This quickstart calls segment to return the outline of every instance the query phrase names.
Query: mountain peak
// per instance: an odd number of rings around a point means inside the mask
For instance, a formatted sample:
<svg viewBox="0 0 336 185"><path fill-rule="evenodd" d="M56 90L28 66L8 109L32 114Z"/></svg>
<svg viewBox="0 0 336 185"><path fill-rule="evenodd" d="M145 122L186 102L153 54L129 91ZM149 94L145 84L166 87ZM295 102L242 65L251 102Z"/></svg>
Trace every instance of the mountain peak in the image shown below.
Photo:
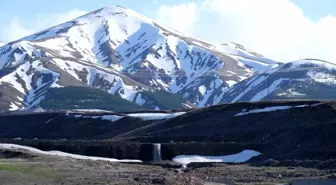
<svg viewBox="0 0 336 185"><path fill-rule="evenodd" d="M222 45L230 47L241 50L242 51L244 51L254 56L263 58L264 56L258 53L246 48L242 45L234 42L230 42L226 44L222 44Z"/></svg>
<svg viewBox="0 0 336 185"><path fill-rule="evenodd" d="M56 36L63 36L71 30L81 29L81 32L92 32L89 34L96 34L91 31L101 31L108 32L113 30L113 32L122 30L124 32L128 35L137 31L140 27L142 23L154 24L152 20L132 10L123 7L118 5L113 5L98 9L74 19L64 23L47 29L21 39L19 40L29 40L27 41L39 40L48 38L52 38ZM121 35L117 33L114 33L116 37ZM120 39L125 38L123 35Z"/></svg>
<svg viewBox="0 0 336 185"><path fill-rule="evenodd" d="M95 11L117 11L115 10L120 11L125 10L129 10L128 8L118 5L114 4L116 5L105 6Z"/></svg>
<svg viewBox="0 0 336 185"><path fill-rule="evenodd" d="M12 90L16 92L14 97L10 100L0 98L0 105L4 100L5 110L9 107L13 110L37 106L49 89L58 87L77 86L87 86L101 89L142 106L153 109L161 109L166 108L155 102L156 96L166 97L173 94L172 99L176 100L178 105L185 104L201 107L218 103L226 89L234 84L255 74L276 66L275 62L269 59L253 55L241 49L236 49L226 50L231 52L221 52L222 50L212 45L185 35L163 26L144 16L134 11L120 6L116 6L104 7L64 23L23 38L20 40L9 43L0 49L0 71L5 68L6 75L0 78L0 87L8 88L7 96L12 96ZM11 69L10 74L7 69Z"/></svg>
<svg viewBox="0 0 336 185"><path fill-rule="evenodd" d="M289 65L291 69L301 70L304 69L309 70L309 69L313 70L320 69L334 71L336 71L336 64L323 60L312 58L306 58L302 59L287 63L285 63L283 68L287 69L285 68Z"/></svg>
<svg viewBox="0 0 336 185"><path fill-rule="evenodd" d="M106 6L99 9L93 11L85 15L93 15L100 14L104 13L104 14L108 13L112 13L113 15L113 13L129 11L130 10L126 8L118 5L114 5L110 6ZM86 16L84 15L82 16L80 17L82 17Z"/></svg>
<svg viewBox="0 0 336 185"><path fill-rule="evenodd" d="M325 60L314 58L303 58L300 60L305 61L311 61L315 62L313 61L320 62L331 64L336 65L336 64Z"/></svg>
<svg viewBox="0 0 336 185"><path fill-rule="evenodd" d="M89 15L90 16L95 15L93 16L104 17L109 17L119 15L123 15L127 17L127 16L136 17L143 19L145 19L149 20L149 18L145 17L145 16L138 13L132 10L119 5L112 5L110 6L103 7L99 9L98 9L80 17L79 18L85 17Z"/></svg>

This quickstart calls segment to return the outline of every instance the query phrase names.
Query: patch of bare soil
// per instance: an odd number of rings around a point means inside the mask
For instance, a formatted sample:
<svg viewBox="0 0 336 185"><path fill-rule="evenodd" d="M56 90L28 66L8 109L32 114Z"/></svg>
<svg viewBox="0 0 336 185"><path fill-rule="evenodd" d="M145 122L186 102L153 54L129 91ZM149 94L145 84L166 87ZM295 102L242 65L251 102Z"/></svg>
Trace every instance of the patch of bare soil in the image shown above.
<svg viewBox="0 0 336 185"><path fill-rule="evenodd" d="M130 164L120 163L115 163L103 161L79 160L70 158L50 156L40 156L29 153L25 151L7 151L5 155L0 155L0 184L9 185L46 185L44 184L56 185L60 184L65 185L109 184L110 185L123 184L128 185L153 184L176 185L210 185L217 184L215 185L248 184L269 184L288 183L294 179L311 178L325 178L336 172L335 170L323 170L298 167L260 167L245 165L211 164L207 165L191 165L186 169L178 168L177 164L166 161L151 164L145 163Z"/></svg>
<svg viewBox="0 0 336 185"><path fill-rule="evenodd" d="M208 165L208 166L192 168L186 170L185 174L192 174L203 180L208 182L223 183L229 180L238 184L270 184L270 185L282 183L286 184L290 182L294 179L302 179L321 178L325 178L329 175L335 173L335 170L323 170L307 168L299 167L258 167L246 165L239 165L217 164Z"/></svg>
<svg viewBox="0 0 336 185"><path fill-rule="evenodd" d="M135 164L125 164L102 161L80 160L62 157L44 156L39 156L31 158L20 158L20 156L24 156L24 154L20 155L14 154L18 157L4 158L0 158L0 184L9 185L28 185L32 184L37 185L43 185L47 184L54 185L58 184L67 185L77 185L96 184L94 185L107 184L111 185L122 184L130 185L147 184L183 185L190 184L203 184L202 180L191 174L178 173L172 169L168 169L158 166Z"/></svg>

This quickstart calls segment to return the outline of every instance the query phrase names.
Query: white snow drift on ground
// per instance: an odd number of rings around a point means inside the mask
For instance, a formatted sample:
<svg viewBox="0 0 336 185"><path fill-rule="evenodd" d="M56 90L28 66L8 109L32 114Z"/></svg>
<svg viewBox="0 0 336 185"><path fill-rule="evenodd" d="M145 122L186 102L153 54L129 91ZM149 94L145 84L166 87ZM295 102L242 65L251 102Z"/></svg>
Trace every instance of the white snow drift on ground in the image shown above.
<svg viewBox="0 0 336 185"><path fill-rule="evenodd" d="M169 119L185 114L185 112L167 113L158 113L152 112L154 113L133 113L127 114L125 115L130 117L139 118L143 120L156 120ZM78 114L77 113L72 115L70 113L72 112L67 112L68 117L69 116L73 116L75 118L97 119L106 120L108 120L112 122L118 121L126 116L111 115L92 116L89 116Z"/></svg>
<svg viewBox="0 0 336 185"><path fill-rule="evenodd" d="M262 153L252 150L245 150L241 152L236 154L221 156L210 156L190 155L180 155L173 158L173 161L182 164L188 164L194 162L219 162L238 163L242 163L247 161L253 157L258 156Z"/></svg>
<svg viewBox="0 0 336 185"><path fill-rule="evenodd" d="M140 118L144 120L154 120L169 119L179 116L183 114L185 114L185 112L177 112L175 113L134 113L128 114L128 116L133 117Z"/></svg>
<svg viewBox="0 0 336 185"><path fill-rule="evenodd" d="M123 159L121 160L112 158L96 157L80 155L67 153L59 151L44 151L31 147L13 144L6 144L0 143L0 149L11 150L25 150L34 153L42 155L48 155L64 157L68 157L76 159L91 160L97 160L113 162L142 162L141 160L137 160Z"/></svg>
<svg viewBox="0 0 336 185"><path fill-rule="evenodd" d="M82 112L86 112L93 113L91 112L95 113L97 112L100 113L102 112L107 113L113 113L113 111L111 111L100 109L71 109L73 110L66 112L69 113L80 112L78 113Z"/></svg>
<svg viewBox="0 0 336 185"><path fill-rule="evenodd" d="M111 115L107 115L97 116L93 116L77 115L72 116L75 118L93 119L97 119L106 120L113 122L117 121L123 118L125 116Z"/></svg>
<svg viewBox="0 0 336 185"><path fill-rule="evenodd" d="M236 114L235 116L241 116L249 114L257 113L270 112L280 110L284 110L294 108L299 108L309 106L307 105L300 105L298 106L278 106L268 107L260 109L256 109L245 111L247 110L243 110L242 112Z"/></svg>

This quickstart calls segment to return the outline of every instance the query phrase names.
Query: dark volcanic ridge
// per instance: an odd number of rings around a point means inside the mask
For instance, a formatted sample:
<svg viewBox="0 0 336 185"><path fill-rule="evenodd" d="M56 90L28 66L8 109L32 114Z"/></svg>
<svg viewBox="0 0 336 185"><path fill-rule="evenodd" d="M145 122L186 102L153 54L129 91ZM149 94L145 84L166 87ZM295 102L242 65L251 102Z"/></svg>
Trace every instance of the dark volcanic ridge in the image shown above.
<svg viewBox="0 0 336 185"><path fill-rule="evenodd" d="M214 145L203 145L204 155L219 155L226 152L233 152L217 146L227 143L235 143L239 149L253 149L262 153L266 159L271 158L279 160L310 160L314 159L323 160L333 159L336 154L335 146L336 140L336 102L330 101L286 101L271 102L245 103L224 104L200 109L196 109L185 112L147 112L131 117L132 113L82 112L49 112L17 115L0 115L0 137L4 139L34 139L37 144L41 140L60 140L64 139L71 140L108 140L113 143L157 143L178 144L173 147L176 154L184 148L188 148L182 143L195 143L195 146L191 146L182 154L194 154L198 151L203 151L196 147L197 143L210 143Z"/></svg>

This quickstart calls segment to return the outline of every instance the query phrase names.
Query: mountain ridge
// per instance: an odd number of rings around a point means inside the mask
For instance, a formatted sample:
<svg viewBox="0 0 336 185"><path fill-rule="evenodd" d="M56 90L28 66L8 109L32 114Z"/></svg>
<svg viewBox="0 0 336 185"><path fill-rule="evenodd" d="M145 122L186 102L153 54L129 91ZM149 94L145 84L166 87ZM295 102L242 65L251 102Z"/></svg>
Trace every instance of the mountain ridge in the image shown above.
<svg viewBox="0 0 336 185"><path fill-rule="evenodd" d="M283 64L278 67L256 75L250 78L236 84L227 92L221 101L224 102L251 101L278 100L309 99L330 100L334 100L336 97L335 93L336 83L336 65L330 62L317 59L309 59L309 58Z"/></svg>
<svg viewBox="0 0 336 185"><path fill-rule="evenodd" d="M146 90L155 91L164 90L170 93L182 95L186 101L191 102L194 106L201 107L214 104L214 95L224 91L234 84L264 70L276 67L277 63L271 60L261 57L252 56L243 51L233 48L226 52L211 44L187 36L169 28L164 27L152 20L131 10L117 6L102 8L62 24L41 31L37 33L9 43L0 48L0 69L3 74L0 80L2 89L8 89L3 94L9 96L9 92L15 91L17 98L13 97L9 100L3 100L7 106L12 105L13 109L30 108L38 105L39 101L44 98L45 89L72 85L89 86L102 89L112 94L120 96L129 101L142 105L147 102L140 92ZM153 104L152 109L161 109ZM239 54L234 57L231 53L235 52Z"/></svg>

